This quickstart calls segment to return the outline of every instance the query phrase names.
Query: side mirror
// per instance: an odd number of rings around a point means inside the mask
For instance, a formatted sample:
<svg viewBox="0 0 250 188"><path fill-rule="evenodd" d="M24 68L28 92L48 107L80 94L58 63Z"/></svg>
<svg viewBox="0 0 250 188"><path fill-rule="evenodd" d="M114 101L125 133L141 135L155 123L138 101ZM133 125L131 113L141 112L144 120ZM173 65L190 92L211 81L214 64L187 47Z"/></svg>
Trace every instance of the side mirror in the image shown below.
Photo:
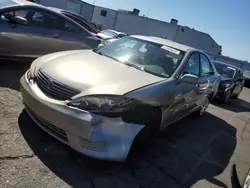
<svg viewBox="0 0 250 188"><path fill-rule="evenodd" d="M179 78L179 82L187 83L192 84L198 84L198 77L194 75L188 74L187 74L183 75L183 76Z"/></svg>
<svg viewBox="0 0 250 188"><path fill-rule="evenodd" d="M22 25L27 25L28 23L27 19L20 16L16 16L14 17L10 20L14 23Z"/></svg>

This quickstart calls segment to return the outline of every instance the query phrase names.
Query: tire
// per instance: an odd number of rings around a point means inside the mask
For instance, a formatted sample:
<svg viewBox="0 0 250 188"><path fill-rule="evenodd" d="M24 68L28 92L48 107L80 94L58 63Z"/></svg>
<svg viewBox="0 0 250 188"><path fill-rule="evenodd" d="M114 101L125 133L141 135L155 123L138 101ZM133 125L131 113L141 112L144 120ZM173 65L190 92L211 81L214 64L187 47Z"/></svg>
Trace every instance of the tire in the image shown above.
<svg viewBox="0 0 250 188"><path fill-rule="evenodd" d="M144 124L145 126L138 134L136 137L136 139L140 142L145 142L152 141L158 135L160 126L161 119L161 115L159 111L155 109L156 110L142 109L143 117L146 119L143 119L141 124Z"/></svg>
<svg viewBox="0 0 250 188"><path fill-rule="evenodd" d="M237 95L232 96L232 98L237 99L239 96L242 90L242 87L240 91Z"/></svg>
<svg viewBox="0 0 250 188"><path fill-rule="evenodd" d="M236 99L239 97L240 93L238 93L238 94L231 97L231 98Z"/></svg>
<svg viewBox="0 0 250 188"><path fill-rule="evenodd" d="M137 135L134 140L130 149L130 151L127 160L130 160L132 156L137 155L137 154L145 151L148 147L150 145L153 143L159 132L161 120L161 111L155 108L145 108L141 107L143 108L137 108L133 114L132 115L138 118L139 121L134 123L144 124L145 126Z"/></svg>
<svg viewBox="0 0 250 188"><path fill-rule="evenodd" d="M226 104L227 104L230 98L231 98L232 90L228 90L227 94L226 95L223 100L223 103Z"/></svg>

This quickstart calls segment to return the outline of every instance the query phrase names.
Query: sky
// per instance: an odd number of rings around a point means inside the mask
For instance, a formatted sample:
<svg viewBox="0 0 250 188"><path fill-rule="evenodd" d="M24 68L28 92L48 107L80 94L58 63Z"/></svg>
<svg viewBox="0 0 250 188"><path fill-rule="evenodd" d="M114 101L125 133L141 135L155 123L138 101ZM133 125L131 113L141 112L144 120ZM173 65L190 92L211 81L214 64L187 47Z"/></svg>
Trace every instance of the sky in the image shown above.
<svg viewBox="0 0 250 188"><path fill-rule="evenodd" d="M171 18L174 18L178 20L178 24L187 26L206 33L210 34L219 45L222 45L222 55L228 56L242 60L246 60L250 62L250 0L85 0L86 2L97 5L113 9L122 9L131 10L134 8L140 9L140 15L144 14L149 17L152 18L165 21L170 22Z"/></svg>

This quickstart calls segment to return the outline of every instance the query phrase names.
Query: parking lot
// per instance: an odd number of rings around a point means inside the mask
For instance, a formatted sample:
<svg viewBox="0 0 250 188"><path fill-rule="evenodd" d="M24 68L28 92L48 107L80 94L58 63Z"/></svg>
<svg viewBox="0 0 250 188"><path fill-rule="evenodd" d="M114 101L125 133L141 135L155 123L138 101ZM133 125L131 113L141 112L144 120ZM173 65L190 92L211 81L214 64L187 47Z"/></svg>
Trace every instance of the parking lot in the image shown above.
<svg viewBox="0 0 250 188"><path fill-rule="evenodd" d="M29 63L8 62L0 64L0 187L72 187L95 188L115 187L122 188L145 187L230 187L230 168L232 163L236 162L241 183L250 167L250 89L245 87L238 100L232 100L226 105L215 102L209 106L208 113L202 118L198 119L192 116L186 118L174 124L161 134L155 142L141 150L137 150L132 153L126 163L119 163L99 161L82 156L76 152L52 138L35 125L25 112L21 95L19 91L19 77L29 68Z"/></svg>

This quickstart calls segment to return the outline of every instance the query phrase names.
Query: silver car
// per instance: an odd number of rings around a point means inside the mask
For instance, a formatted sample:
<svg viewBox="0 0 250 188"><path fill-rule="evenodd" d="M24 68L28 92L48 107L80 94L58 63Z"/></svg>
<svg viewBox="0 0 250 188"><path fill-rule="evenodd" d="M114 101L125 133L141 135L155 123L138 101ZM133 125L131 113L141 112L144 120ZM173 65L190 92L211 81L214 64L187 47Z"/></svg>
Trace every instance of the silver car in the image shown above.
<svg viewBox="0 0 250 188"><path fill-rule="evenodd" d="M122 32L117 31L109 29L105 29L107 30L103 30L97 34L100 38L108 40L106 39L117 39L127 36L127 34Z"/></svg>
<svg viewBox="0 0 250 188"><path fill-rule="evenodd" d="M209 103L217 93L219 82L219 76L209 58L201 51L161 38L140 36L122 38L108 45L96 50L85 50L58 52L38 58L32 64L30 68L21 79L21 91L26 109L31 118L44 130L54 137L82 154L96 158L108 160L125 161L134 142L148 140L172 123L192 113L203 115Z"/></svg>
<svg viewBox="0 0 250 188"><path fill-rule="evenodd" d="M39 56L59 51L81 49L91 49L96 48L100 44L101 40L96 37L79 24L71 19L55 11L53 11L45 7L25 0L0 0L0 59L33 60Z"/></svg>

